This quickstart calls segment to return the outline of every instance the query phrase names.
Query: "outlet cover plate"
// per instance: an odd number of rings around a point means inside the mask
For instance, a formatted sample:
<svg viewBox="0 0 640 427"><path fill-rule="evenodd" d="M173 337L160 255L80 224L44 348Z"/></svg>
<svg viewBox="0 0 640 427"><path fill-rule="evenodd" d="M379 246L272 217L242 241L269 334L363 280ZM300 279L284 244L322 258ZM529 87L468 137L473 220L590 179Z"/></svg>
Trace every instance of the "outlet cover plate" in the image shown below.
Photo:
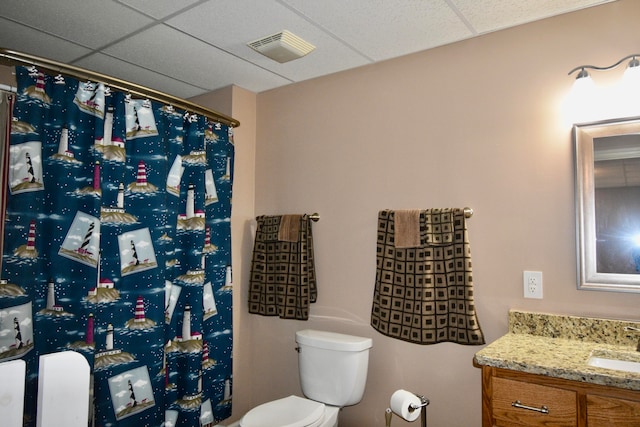
<svg viewBox="0 0 640 427"><path fill-rule="evenodd" d="M538 271L523 271L523 289L525 298L542 299L543 297L542 272Z"/></svg>

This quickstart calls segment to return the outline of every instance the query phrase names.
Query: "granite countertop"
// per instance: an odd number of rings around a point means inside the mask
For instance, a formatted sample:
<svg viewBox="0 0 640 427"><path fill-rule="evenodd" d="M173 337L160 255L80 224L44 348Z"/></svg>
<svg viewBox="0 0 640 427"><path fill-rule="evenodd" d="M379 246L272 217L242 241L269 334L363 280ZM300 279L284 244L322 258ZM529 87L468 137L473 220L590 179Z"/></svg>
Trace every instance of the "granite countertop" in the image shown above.
<svg viewBox="0 0 640 427"><path fill-rule="evenodd" d="M476 364L584 382L617 387L634 390L640 390L640 373L613 370L589 366L586 361L592 356L606 357L615 354L616 358L640 362L640 352L635 351L639 336L624 331L625 326L640 327L640 322L636 322L534 313L511 310L509 314L509 332L476 353L474 359Z"/></svg>

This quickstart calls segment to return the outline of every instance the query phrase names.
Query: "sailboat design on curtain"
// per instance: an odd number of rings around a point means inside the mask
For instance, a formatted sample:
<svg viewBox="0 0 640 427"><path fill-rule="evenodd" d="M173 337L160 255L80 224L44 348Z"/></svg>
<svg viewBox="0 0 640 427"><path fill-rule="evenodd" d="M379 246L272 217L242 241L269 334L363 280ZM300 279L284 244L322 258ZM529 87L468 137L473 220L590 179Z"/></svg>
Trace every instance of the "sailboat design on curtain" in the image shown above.
<svg viewBox="0 0 640 427"><path fill-rule="evenodd" d="M27 362L27 396L25 400L25 426L35 426L38 356L68 349L84 355L93 371L93 422L97 426L204 426L218 423L231 415L232 367L232 305L230 227L233 150L232 128L158 103L137 99L94 82L81 82L72 78L57 79L44 73L16 67L18 87L10 138L7 212L0 289L0 361L22 358Z"/></svg>

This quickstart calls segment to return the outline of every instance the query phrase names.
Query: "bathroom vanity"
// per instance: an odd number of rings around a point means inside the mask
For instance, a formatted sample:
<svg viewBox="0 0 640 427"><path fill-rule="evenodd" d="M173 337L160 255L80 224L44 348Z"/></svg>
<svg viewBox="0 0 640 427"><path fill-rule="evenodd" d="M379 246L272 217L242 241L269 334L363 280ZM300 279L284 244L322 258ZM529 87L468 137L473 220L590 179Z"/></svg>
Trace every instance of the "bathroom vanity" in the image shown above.
<svg viewBox="0 0 640 427"><path fill-rule="evenodd" d="M638 322L632 322L510 311L509 316L509 333L490 344L475 355L474 364L482 369L482 426L514 426L595 427L640 426L640 352L636 351L638 335L624 329L630 327L639 327Z"/></svg>
<svg viewBox="0 0 640 427"><path fill-rule="evenodd" d="M583 426L595 427L640 426L640 391L636 391L567 380L503 369L484 366L482 368L483 427L496 426L552 426L556 427Z"/></svg>

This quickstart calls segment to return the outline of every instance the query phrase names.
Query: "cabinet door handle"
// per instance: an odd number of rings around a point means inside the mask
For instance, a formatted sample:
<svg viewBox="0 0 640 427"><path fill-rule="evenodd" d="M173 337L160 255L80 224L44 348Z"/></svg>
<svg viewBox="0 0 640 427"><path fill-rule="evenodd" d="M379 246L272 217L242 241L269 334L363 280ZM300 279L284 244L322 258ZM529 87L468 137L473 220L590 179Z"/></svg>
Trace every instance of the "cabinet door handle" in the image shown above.
<svg viewBox="0 0 640 427"><path fill-rule="evenodd" d="M516 402L512 402L512 406L518 408L524 409L544 414L548 414L550 412L549 411L548 407L544 405L539 408L534 407L522 404L519 400L514 401Z"/></svg>

